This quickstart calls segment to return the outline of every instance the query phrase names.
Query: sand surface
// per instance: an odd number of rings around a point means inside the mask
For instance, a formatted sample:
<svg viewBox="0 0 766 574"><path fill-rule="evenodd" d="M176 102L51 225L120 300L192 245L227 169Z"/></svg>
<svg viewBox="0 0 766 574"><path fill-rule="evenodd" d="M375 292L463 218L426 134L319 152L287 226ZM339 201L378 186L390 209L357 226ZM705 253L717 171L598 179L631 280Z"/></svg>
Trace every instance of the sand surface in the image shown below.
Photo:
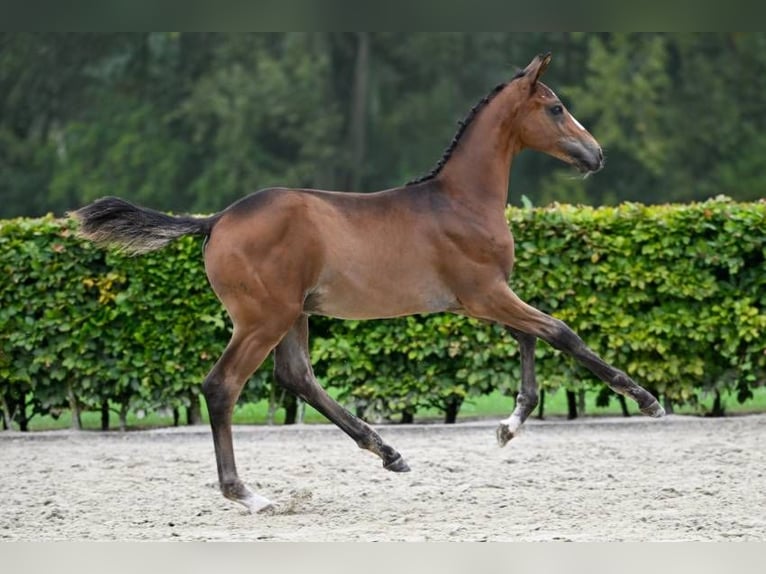
<svg viewBox="0 0 766 574"><path fill-rule="evenodd" d="M335 427L320 425L292 427L238 427L235 432L235 445L241 477L258 492L280 505L271 515L248 515L237 505L224 499L217 490L212 440L207 427L112 433L60 431L28 434L0 432L0 540L120 540L445 541L535 541L766 540L766 415L713 419L672 416L662 420L613 418L576 421L528 421L521 435L501 450L495 443L493 422L378 427L384 438L404 455L413 472L398 475L384 470L376 456L361 450Z"/></svg>

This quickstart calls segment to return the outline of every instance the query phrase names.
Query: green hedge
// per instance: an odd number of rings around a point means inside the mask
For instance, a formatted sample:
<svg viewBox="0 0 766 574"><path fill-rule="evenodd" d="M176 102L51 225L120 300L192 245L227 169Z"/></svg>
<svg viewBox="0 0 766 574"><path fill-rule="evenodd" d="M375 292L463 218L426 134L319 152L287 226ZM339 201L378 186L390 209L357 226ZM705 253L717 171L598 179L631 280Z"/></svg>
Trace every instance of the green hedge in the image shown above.
<svg viewBox="0 0 766 574"><path fill-rule="evenodd" d="M5 417L15 411L16 419L23 415L18 405L24 401L33 413L53 413L76 405L86 408L97 408L106 401L119 405L123 415L127 409L191 406L197 404L200 383L228 340L229 328L226 314L209 288L202 264L200 241L179 241L163 251L137 259L106 252L76 238L71 222L50 217L35 220L17 219L0 223L0 271L4 279L0 287L0 389ZM264 371L248 388L245 399L259 399L268 374Z"/></svg>
<svg viewBox="0 0 766 574"><path fill-rule="evenodd" d="M568 322L603 357L655 391L677 402L693 401L702 391L732 391L742 401L766 379L766 202L742 204L721 198L693 205L646 206L637 204L598 208L558 205L536 209L508 209L507 216L516 239L517 264L510 284L528 302ZM174 407L195 404L202 379L229 339L229 320L210 290L203 271L200 240L183 240L162 251L136 258L107 253L75 238L70 222L50 218L0 221L0 388L5 416L20 416L22 401L37 413L55 413L74 404L95 409L108 400L124 409ZM367 416L389 416L428 407L454 412L465 398L499 390L513 394L520 376L516 344L500 327L445 314L366 322L312 319L312 350L316 373L327 386L338 388L342 400ZM589 389L595 382L589 373L542 343L538 347L538 379L544 388ZM264 365L249 384L242 400L254 400L268 396L271 366Z"/></svg>
<svg viewBox="0 0 766 574"><path fill-rule="evenodd" d="M516 240L516 266L510 283L518 294L531 304L568 322L602 356L654 391L678 403L694 401L701 392L733 390L741 402L751 396L751 389L765 381L766 359L766 203L739 204L720 198L699 204L662 206L627 204L616 207L593 208L559 205L538 209L508 209L507 216ZM498 328L447 314L379 322L333 322L326 338L315 343L315 356L322 362L330 384L383 412L412 410L435 405L445 409L452 401L498 389L512 394L520 376L515 342ZM589 372L543 343L537 346L538 379L543 388L604 388Z"/></svg>

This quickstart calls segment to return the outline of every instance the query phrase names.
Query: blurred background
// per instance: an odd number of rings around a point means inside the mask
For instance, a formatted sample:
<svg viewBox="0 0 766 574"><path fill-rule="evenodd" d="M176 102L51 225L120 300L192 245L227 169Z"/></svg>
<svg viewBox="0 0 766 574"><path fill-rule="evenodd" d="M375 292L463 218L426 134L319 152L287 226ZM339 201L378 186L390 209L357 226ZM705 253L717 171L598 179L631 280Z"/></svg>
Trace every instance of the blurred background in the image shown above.
<svg viewBox="0 0 766 574"><path fill-rule="evenodd" d="M766 33L468 33L309 32L305 33L155 33L111 34L3 33L0 37L0 217L62 213L103 195L118 195L161 210L215 212L247 193L273 185L368 191L397 186L430 170L454 135L458 120L499 82L508 80L538 52L554 52L545 80L606 149L607 168L585 181L564 165L534 152L524 152L514 164L508 202L519 205L524 195L538 206L553 201L598 205L630 201L653 203L693 201L723 194L742 201L763 197L766 184Z"/></svg>

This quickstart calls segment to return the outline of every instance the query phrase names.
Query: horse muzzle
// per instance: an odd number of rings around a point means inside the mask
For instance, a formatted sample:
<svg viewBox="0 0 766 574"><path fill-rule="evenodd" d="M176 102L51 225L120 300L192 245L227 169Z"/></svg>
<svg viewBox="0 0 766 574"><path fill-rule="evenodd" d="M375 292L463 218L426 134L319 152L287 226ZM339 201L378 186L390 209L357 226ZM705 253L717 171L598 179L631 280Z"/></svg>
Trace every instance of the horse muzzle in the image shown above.
<svg viewBox="0 0 766 574"><path fill-rule="evenodd" d="M598 144L576 140L566 140L563 144L563 148L569 160L569 163L577 168L582 173L595 173L602 169L604 165L604 158L602 149Z"/></svg>

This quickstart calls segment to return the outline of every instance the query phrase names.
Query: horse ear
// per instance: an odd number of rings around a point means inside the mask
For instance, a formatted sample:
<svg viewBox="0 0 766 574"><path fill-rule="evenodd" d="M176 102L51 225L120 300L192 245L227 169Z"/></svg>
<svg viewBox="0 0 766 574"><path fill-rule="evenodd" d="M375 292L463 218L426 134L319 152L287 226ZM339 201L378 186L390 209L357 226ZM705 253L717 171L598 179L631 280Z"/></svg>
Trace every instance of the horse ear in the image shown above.
<svg viewBox="0 0 766 574"><path fill-rule="evenodd" d="M533 88L547 68L551 60L551 52L537 55L524 70L524 75L530 86Z"/></svg>

